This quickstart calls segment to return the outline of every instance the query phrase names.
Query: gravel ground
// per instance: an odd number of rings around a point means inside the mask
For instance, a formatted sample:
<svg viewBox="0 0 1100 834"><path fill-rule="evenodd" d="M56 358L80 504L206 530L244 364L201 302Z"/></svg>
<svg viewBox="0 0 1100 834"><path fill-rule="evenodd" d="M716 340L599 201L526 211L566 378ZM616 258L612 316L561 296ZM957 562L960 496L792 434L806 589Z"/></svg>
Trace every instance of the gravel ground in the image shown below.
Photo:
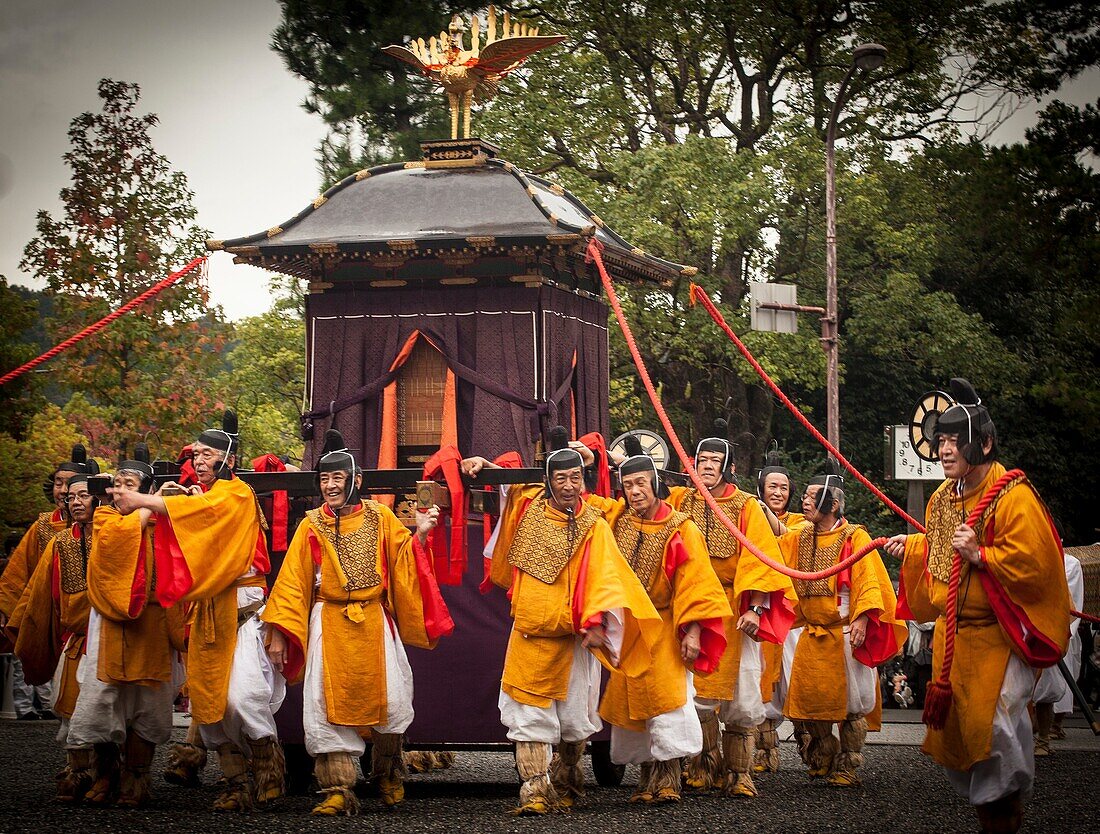
<svg viewBox="0 0 1100 834"><path fill-rule="evenodd" d="M662 829L662 833L736 830L750 832L975 832L974 813L951 791L942 773L912 746L868 746L861 788L837 789L807 780L792 744L782 744L782 771L757 777L761 795L754 800L691 796L678 805L647 809L627 803L637 772L628 768L623 788L596 788L589 770L589 794L571 814L536 819L508 817L505 812L516 800L517 780L510 755L499 753L460 753L453 769L410 777L405 805L393 810L383 808L367 786L360 784L364 812L356 818L317 819L307 815L316 797L305 795L287 797L273 810L247 816L214 813L208 809L219 791L212 785L219 774L214 763L207 768L202 789L169 787L159 778L167 753L161 748L154 763L154 800L146 810L128 811L60 807L53 802L53 776L64 760L55 739L58 723L0 721L0 769L4 784L0 796L0 832L125 832L129 834L166 834L189 831L249 832L396 832L461 831L530 833ZM1026 831L1089 832L1100 831L1099 753L1060 751L1056 756L1038 762L1036 794L1028 809Z"/></svg>

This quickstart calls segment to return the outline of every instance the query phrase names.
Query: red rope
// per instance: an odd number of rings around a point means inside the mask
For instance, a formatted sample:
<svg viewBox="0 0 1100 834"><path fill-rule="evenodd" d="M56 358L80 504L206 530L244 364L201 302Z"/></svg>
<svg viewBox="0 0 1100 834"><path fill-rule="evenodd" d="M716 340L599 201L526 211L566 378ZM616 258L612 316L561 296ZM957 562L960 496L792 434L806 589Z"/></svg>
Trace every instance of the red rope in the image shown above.
<svg viewBox="0 0 1100 834"><path fill-rule="evenodd" d="M149 289L95 323L85 328L39 356L0 377L0 386L4 385L52 358L86 338L100 331L133 309L166 289L206 261L206 256L195 258L182 269L166 277Z"/></svg>
<svg viewBox="0 0 1100 834"><path fill-rule="evenodd" d="M1071 616L1093 623L1100 623L1100 617L1071 609Z"/></svg>
<svg viewBox="0 0 1100 834"><path fill-rule="evenodd" d="M729 326L706 293L699 285L692 283L689 296L693 305L697 299L701 303L713 319L723 330L762 379L795 417L842 465L893 511L920 532L925 532L925 527L896 504L852 465L811 423L770 377L748 349Z"/></svg>
<svg viewBox="0 0 1100 834"><path fill-rule="evenodd" d="M755 546L727 516L702 482L690 458L679 439L665 411L642 359L600 254L600 244L594 239L590 239L588 247L588 258L596 263L602 283L641 379L656 412L684 467L700 495L715 515L733 536L758 559L771 568L793 579L807 581L824 579L840 573L850 567L869 553L887 542L885 537L875 539L848 558L825 570L814 572L799 571L772 559Z"/></svg>
<svg viewBox="0 0 1100 834"><path fill-rule="evenodd" d="M927 689L922 721L932 729L942 729L946 723L946 719L953 697L950 674L953 663L958 612L957 601L961 570L962 557L957 550L953 552L945 615L945 637L944 654L939 677ZM975 528L985 510L1009 482L1024 475L1018 468L1006 472L988 489L969 514L966 521L968 527Z"/></svg>

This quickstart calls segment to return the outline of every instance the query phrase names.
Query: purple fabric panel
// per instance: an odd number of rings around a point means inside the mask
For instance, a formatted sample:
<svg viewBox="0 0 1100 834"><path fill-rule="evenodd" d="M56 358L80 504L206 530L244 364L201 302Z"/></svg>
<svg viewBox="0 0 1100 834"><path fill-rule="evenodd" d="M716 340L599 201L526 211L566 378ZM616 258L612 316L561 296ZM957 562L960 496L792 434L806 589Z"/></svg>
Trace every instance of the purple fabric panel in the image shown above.
<svg viewBox="0 0 1100 834"><path fill-rule="evenodd" d="M444 354L525 397L532 397L535 355L532 315L537 303L537 290L520 287L458 287L445 290L406 289L332 292L307 298L307 315L311 332L312 401L309 409L325 409L329 402L381 376L388 370L408 337L416 330L428 330L440 337ZM459 378L457 385L459 442L463 454L479 453L492 457L509 450L518 450L529 460L533 458L529 410L505 401ZM311 466L323 442L324 430L332 425L343 432L350 447L359 449L364 467L376 467L381 434L381 395L338 412L332 421L322 417L315 421L314 439L307 449L306 463ZM461 315L479 311L500 315Z"/></svg>
<svg viewBox="0 0 1100 834"><path fill-rule="evenodd" d="M497 704L506 648L511 629L509 603L504 592L495 586L487 595L477 591L483 572L482 560L474 555L481 552L482 533L480 523L469 526L469 564L461 585L440 587L455 625L452 636L442 638L436 648L430 651L407 646L407 652L414 676L414 721L406 733L410 743L507 743L506 731L501 722Z"/></svg>
<svg viewBox="0 0 1100 834"><path fill-rule="evenodd" d="M571 400L576 399L577 435L597 430L606 436L609 430L608 402L607 307L600 301L556 290L546 290L543 297L543 342L546 347L545 365L547 369L546 394L550 397L570 374L573 351L577 353L577 363L570 391L558 406L559 423L569 426Z"/></svg>

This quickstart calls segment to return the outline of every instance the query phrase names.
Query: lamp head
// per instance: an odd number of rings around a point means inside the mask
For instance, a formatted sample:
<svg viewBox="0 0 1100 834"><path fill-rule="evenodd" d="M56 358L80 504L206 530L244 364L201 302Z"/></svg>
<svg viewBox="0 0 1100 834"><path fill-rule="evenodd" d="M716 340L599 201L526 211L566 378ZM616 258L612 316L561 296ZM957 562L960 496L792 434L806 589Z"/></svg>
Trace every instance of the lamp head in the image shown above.
<svg viewBox="0 0 1100 834"><path fill-rule="evenodd" d="M887 51L883 45L876 43L865 43L857 46L853 51L852 61L855 66L862 71L873 71L881 67L885 62Z"/></svg>

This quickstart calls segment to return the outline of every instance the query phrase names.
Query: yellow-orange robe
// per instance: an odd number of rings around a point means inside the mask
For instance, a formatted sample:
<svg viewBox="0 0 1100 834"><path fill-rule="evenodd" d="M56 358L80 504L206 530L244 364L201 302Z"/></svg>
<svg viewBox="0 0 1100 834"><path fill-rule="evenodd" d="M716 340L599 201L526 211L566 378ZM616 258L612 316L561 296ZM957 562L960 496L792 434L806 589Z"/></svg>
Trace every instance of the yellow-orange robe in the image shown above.
<svg viewBox="0 0 1100 834"><path fill-rule="evenodd" d="M794 619L793 603L794 592L789 578L766 565L741 544L710 511L704 500L694 488L677 486L670 489L669 503L676 509L688 513L704 536L712 566L725 591L731 610L724 629L729 637L738 636L737 620L748 608L753 590L768 596L768 605L760 619L759 640L782 645ZM784 562L773 532L757 498L728 484L728 493L715 499L729 519L736 522L740 531L763 552L778 563ZM697 695L702 698L729 701L737 688L742 643L741 639L731 639L716 672L696 682Z"/></svg>
<svg viewBox="0 0 1100 834"><path fill-rule="evenodd" d="M950 678L954 699L943 730L928 729L922 750L944 767L964 771L990 757L993 719L1005 673L1012 651L1036 669L1055 664L1068 646L1071 605L1059 541L1045 506L1029 482L1023 478L1001 494L975 528L982 558L982 568L974 568L964 558L960 570L958 624ZM925 622L935 620L933 647L933 680L938 679L943 660L946 604L953 551L950 542L954 531L1006 469L994 462L982 483L959 498L955 492L956 481L945 481L930 498L927 508L927 533L908 536L900 583L898 616Z"/></svg>
<svg viewBox="0 0 1100 834"><path fill-rule="evenodd" d="M617 667L626 675L637 676L650 664L651 648L658 642L663 623L640 582L618 551L611 529L598 510L581 502L573 521L545 500L543 485L512 486L502 512L490 568L492 583L509 591L513 624L502 676L502 690L519 703L540 707L566 699L576 637L581 629L601 624L604 613L621 608L625 633ZM606 647L593 652L606 668L616 668ZM576 535L569 550L572 523Z"/></svg>
<svg viewBox="0 0 1100 834"><path fill-rule="evenodd" d="M264 577L270 568L260 509L255 494L243 481L235 478L216 480L203 494L164 497L167 515L157 514L154 541L157 591L162 604L169 607L183 601L193 603L188 620L187 683L194 720L201 724L212 724L221 720L225 711L232 660L236 644L238 624L237 588L247 586L267 587Z"/></svg>
<svg viewBox="0 0 1100 834"><path fill-rule="evenodd" d="M29 583L49 541L59 532L68 526L61 516L61 511L56 509L52 512L41 513L36 520L28 529L9 558L8 564L0 577L0 614L10 618L24 591Z"/></svg>
<svg viewBox="0 0 1100 834"><path fill-rule="evenodd" d="M101 616L97 678L107 684L129 684L152 686L171 683L173 651L182 650L184 626L182 605L167 609L161 606L154 585L152 531L143 527L138 512L122 515L112 507L97 508L94 518L87 577L89 603Z"/></svg>
<svg viewBox="0 0 1100 834"><path fill-rule="evenodd" d="M433 649L439 637L452 633L454 626L439 590L428 549L406 529L389 508L374 501L364 501L353 513L340 517L340 555L329 540L337 521L327 506L308 512L292 539L261 619L279 628L288 638L288 655L283 674L291 683L302 679L309 642L309 620L315 602L325 603L321 612L325 694L328 720L332 724L365 727L387 723L387 693L383 629L395 624L403 644ZM315 588L315 570L320 567L320 586Z"/></svg>
<svg viewBox="0 0 1100 834"><path fill-rule="evenodd" d="M9 628L15 635L15 652L22 662L26 682L33 685L45 684L53 678L58 662L63 655L64 661L54 698L54 711L63 717L71 717L80 690L76 675L78 665L85 652L85 642L90 606L87 596L86 571L86 548L82 546L83 532L78 524L68 530L63 530L51 539L9 623Z"/></svg>
<svg viewBox="0 0 1100 834"><path fill-rule="evenodd" d="M846 570L826 579L809 581L795 580L794 585L798 595L796 627L805 626L796 646L784 714L793 720L843 721L847 716L847 677L843 642L849 639L844 630L852 620L867 614L867 628L864 643L852 652L853 658L872 669L894 656L904 646L908 633L906 623L895 617L896 598L891 581L877 550L873 550ZM813 525L805 524L781 536L779 542L788 566L807 572L814 572L832 567L868 545L872 540L863 527L846 522L828 532L816 534L816 552L812 547L815 535ZM849 591L849 614L842 618L839 607L839 591L846 587ZM876 731L881 725L881 706L878 702L873 713L867 716L869 728Z"/></svg>
<svg viewBox="0 0 1100 834"><path fill-rule="evenodd" d="M732 616L725 592L711 568L702 535L692 520L662 501L654 519L646 520L627 509L624 501L590 496L588 501L601 510L612 529L621 553L638 577L662 619L661 638L652 649L652 663L641 676L631 677L613 670L600 705L600 715L613 725L637 731L645 730L645 720L681 708L687 701L687 686L679 644L689 624L700 624L700 653L692 668L696 675L708 675L717 668L727 645L723 622Z"/></svg>
<svg viewBox="0 0 1100 834"><path fill-rule="evenodd" d="M761 690L762 699L766 703L770 702L773 698L782 673L783 644L764 640L761 645L761 659L762 663ZM779 520L789 531L802 524L806 523L804 516L800 513L789 511L777 516Z"/></svg>

